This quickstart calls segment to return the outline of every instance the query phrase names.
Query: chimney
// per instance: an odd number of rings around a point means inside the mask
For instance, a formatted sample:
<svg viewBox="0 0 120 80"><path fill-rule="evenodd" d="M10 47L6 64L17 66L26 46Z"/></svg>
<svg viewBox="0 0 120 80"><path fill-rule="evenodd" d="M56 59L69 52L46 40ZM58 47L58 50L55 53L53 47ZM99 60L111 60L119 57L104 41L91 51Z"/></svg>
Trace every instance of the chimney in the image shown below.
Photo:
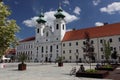
<svg viewBox="0 0 120 80"><path fill-rule="evenodd" d="M73 31L77 29L75 28L72 29Z"/></svg>
<svg viewBox="0 0 120 80"><path fill-rule="evenodd" d="M107 23L109 22L106 22L102 24L106 25L109 24Z"/></svg>

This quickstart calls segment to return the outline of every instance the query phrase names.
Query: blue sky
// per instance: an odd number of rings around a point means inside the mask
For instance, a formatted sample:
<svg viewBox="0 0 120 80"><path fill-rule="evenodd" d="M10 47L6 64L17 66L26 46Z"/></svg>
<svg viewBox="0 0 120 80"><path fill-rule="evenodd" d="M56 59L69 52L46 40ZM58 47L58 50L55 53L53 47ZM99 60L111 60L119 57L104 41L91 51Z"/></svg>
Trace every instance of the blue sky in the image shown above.
<svg viewBox="0 0 120 80"><path fill-rule="evenodd" d="M103 23L108 22L106 23L113 24L111 23L116 23L120 22L120 0L3 0L5 4L9 6L12 12L12 15L8 17L10 18L8 19L15 19L20 27L21 28L20 32L16 34L18 38L22 39L36 35L35 34L35 21L38 17L39 13L40 15L41 9L45 14L45 19L48 20L48 24L51 25L53 24L52 21L54 18L53 14L55 13L59 6L59 3L61 3L61 6L64 11L64 12L66 16L67 25L67 29L75 28L78 29L91 27L103 25Z"/></svg>

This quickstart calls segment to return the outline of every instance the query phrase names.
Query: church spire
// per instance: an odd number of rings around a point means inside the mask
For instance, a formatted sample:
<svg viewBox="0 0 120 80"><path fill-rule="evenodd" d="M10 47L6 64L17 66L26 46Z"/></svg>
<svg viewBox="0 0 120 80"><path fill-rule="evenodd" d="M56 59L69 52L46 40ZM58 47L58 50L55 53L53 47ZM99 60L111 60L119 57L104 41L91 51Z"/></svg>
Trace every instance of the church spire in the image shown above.
<svg viewBox="0 0 120 80"><path fill-rule="evenodd" d="M44 18L44 14L41 8L41 12L38 19L37 20L38 23L46 23L46 20Z"/></svg>
<svg viewBox="0 0 120 80"><path fill-rule="evenodd" d="M59 4L59 9L58 7L57 12L54 16L57 18L64 18L65 16L63 13L63 9L61 8L61 4Z"/></svg>

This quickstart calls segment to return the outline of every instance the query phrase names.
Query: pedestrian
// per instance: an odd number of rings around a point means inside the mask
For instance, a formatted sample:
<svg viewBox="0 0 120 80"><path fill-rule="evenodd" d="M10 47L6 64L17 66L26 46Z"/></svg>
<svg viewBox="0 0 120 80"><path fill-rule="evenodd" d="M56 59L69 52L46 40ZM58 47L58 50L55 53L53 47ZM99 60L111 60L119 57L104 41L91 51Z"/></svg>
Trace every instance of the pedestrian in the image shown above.
<svg viewBox="0 0 120 80"><path fill-rule="evenodd" d="M80 67L78 71L79 72L85 72L85 69L83 65L80 65Z"/></svg>

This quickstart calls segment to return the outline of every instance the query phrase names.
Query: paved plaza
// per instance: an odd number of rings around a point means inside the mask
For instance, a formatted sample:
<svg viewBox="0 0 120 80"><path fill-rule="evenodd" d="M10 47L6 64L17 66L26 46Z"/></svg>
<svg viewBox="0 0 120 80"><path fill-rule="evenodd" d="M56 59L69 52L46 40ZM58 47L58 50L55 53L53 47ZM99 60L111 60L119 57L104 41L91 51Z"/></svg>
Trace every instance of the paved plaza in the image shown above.
<svg viewBox="0 0 120 80"><path fill-rule="evenodd" d="M74 75L70 76L69 74L71 69L74 67L76 67L78 71L79 67L80 64L76 65L76 63L64 63L64 66L62 67L58 67L57 64L53 63L52 64L48 63L43 63L45 64L39 63L27 63L27 70L23 71L18 71L17 68L18 63L5 63L5 68L0 68L0 80L112 80L110 79L99 79L91 78L75 77ZM83 64L85 65L85 69L88 69L89 68L88 64ZM93 68L96 66L92 66Z"/></svg>

